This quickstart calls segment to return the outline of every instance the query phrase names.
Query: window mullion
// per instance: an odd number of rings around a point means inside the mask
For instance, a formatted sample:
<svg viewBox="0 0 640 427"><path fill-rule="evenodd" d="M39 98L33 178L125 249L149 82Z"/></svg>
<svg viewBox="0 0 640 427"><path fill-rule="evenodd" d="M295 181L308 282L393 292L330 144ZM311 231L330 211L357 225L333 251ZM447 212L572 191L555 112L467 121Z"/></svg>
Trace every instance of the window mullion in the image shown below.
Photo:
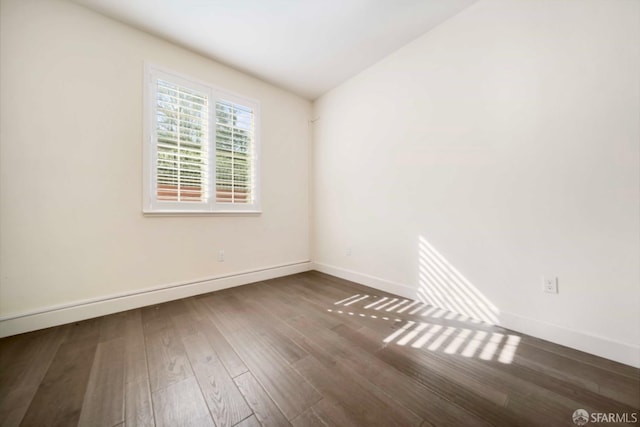
<svg viewBox="0 0 640 427"><path fill-rule="evenodd" d="M176 155L177 161L177 198L179 202L182 201L181 180L181 168L182 164L181 149L181 128L182 112L180 102L181 87L178 85L177 92L177 142L177 151Z"/></svg>
<svg viewBox="0 0 640 427"><path fill-rule="evenodd" d="M235 157L234 153L235 135L235 116L233 108L231 111L232 128L231 126L231 144L230 148L231 152L231 194L231 203L235 203Z"/></svg>
<svg viewBox="0 0 640 427"><path fill-rule="evenodd" d="M217 132L216 117L217 95L215 91L211 89L209 92L208 115L208 126L207 130L208 134L207 138L208 148L208 153L207 155L209 164L208 169L209 175L207 181L208 186L207 191L209 199L208 204L211 211L215 210L216 203L217 183L217 149L216 144Z"/></svg>

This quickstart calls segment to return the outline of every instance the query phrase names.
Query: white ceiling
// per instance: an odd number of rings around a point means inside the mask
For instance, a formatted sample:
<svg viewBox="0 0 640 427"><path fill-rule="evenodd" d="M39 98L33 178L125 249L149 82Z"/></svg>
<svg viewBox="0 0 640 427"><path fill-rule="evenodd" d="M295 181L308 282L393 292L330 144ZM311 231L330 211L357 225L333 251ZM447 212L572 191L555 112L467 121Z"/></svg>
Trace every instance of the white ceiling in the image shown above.
<svg viewBox="0 0 640 427"><path fill-rule="evenodd" d="M470 5L477 0L71 0L98 12L188 48L312 100L351 77Z"/></svg>

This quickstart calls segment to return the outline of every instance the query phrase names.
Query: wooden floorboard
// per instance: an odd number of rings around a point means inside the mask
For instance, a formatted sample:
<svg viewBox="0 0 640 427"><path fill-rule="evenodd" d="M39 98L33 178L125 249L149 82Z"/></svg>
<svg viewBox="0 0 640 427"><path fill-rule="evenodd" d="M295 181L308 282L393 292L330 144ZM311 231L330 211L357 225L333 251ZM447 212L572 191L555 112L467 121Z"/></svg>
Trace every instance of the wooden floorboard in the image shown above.
<svg viewBox="0 0 640 427"><path fill-rule="evenodd" d="M146 347L143 332L141 310L134 310L126 312L125 333L125 425L146 427L155 425L151 399Z"/></svg>
<svg viewBox="0 0 640 427"><path fill-rule="evenodd" d="M323 396L327 396L333 400L341 402L350 415L359 425L368 426L419 426L423 421L410 411L401 408L382 395L381 391L374 388L367 388L359 381L354 381L353 378L345 377L341 371L328 367L312 357L307 357L295 363L294 368L321 392Z"/></svg>
<svg viewBox="0 0 640 427"><path fill-rule="evenodd" d="M290 424L282 412L260 384L250 372L247 372L234 379L254 413L258 421L265 427L278 426L286 426Z"/></svg>
<svg viewBox="0 0 640 427"><path fill-rule="evenodd" d="M145 336L149 377L152 392L162 389L168 386L194 376L193 372L180 338L172 328L168 328Z"/></svg>
<svg viewBox="0 0 640 427"><path fill-rule="evenodd" d="M124 378L125 374L124 363L124 338L116 338L98 344L96 350L81 410L79 424L84 425L110 427L124 422Z"/></svg>
<svg viewBox="0 0 640 427"><path fill-rule="evenodd" d="M261 425L256 416L255 415L251 415L234 426L239 427L260 427Z"/></svg>
<svg viewBox="0 0 640 427"><path fill-rule="evenodd" d="M232 378L234 378L248 371L248 369L243 361L217 327L214 322L206 304L199 300L192 300L192 306L197 314L200 324L199 330L206 336L211 346L215 349L216 353Z"/></svg>
<svg viewBox="0 0 640 427"><path fill-rule="evenodd" d="M293 419L321 398L316 390L290 366L286 359L281 356L282 350L278 345L285 345L285 340L275 340L271 337L260 333L264 325L259 325L250 321L251 312L243 307L241 301L233 297L224 297L212 302L211 311L217 325L264 388L289 420Z"/></svg>
<svg viewBox="0 0 640 427"><path fill-rule="evenodd" d="M89 320L73 325L65 340L58 349L24 416L20 425L29 426L55 426L74 425L78 424L99 338L99 321Z"/></svg>
<svg viewBox="0 0 640 427"><path fill-rule="evenodd" d="M252 412L237 387L220 361L203 333L196 333L182 338L188 356L207 405L215 423L219 427L230 427L250 416Z"/></svg>
<svg viewBox="0 0 640 427"><path fill-rule="evenodd" d="M206 427L215 425L208 410L202 394L194 377L190 377L183 380L156 391L152 393L153 404L155 416L156 425L169 427L180 426Z"/></svg>
<svg viewBox="0 0 640 427"><path fill-rule="evenodd" d="M68 331L68 327L57 327L29 334L25 334L0 340L0 426L7 426L18 425L23 417L50 366L51 362Z"/></svg>
<svg viewBox="0 0 640 427"><path fill-rule="evenodd" d="M292 424L296 427L316 426L357 426L358 424L347 412L343 406L327 397L325 397L294 420Z"/></svg>
<svg viewBox="0 0 640 427"><path fill-rule="evenodd" d="M0 426L212 426L223 427L292 426L522 426L572 426L572 412L581 407L590 412L630 414L640 409L640 373L638 369L481 322L434 307L317 272L308 272L24 334L0 339Z"/></svg>

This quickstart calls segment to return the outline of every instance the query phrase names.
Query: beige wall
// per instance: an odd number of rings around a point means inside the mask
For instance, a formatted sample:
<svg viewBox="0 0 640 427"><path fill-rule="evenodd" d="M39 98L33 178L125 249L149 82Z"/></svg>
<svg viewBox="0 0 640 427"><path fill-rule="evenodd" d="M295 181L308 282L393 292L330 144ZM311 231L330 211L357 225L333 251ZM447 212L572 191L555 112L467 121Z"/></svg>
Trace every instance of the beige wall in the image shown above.
<svg viewBox="0 0 640 427"><path fill-rule="evenodd" d="M411 296L417 296L447 306L489 311L494 305L499 322L516 329L630 363L640 364L640 240L640 92L640 1L480 1L327 94L315 103L314 145L315 191L314 259L323 270ZM553 295L542 293L542 275L558 276L561 293ZM474 296L473 286L483 297ZM466 294L470 301L459 301Z"/></svg>
<svg viewBox="0 0 640 427"><path fill-rule="evenodd" d="M256 79L65 1L2 0L0 40L1 139L0 152L0 318L78 301L301 261L309 260L308 163L310 102ZM143 62L145 60L261 101L262 185L262 215L242 217L143 217L142 212L142 103ZM219 249L226 251L226 262L216 262Z"/></svg>

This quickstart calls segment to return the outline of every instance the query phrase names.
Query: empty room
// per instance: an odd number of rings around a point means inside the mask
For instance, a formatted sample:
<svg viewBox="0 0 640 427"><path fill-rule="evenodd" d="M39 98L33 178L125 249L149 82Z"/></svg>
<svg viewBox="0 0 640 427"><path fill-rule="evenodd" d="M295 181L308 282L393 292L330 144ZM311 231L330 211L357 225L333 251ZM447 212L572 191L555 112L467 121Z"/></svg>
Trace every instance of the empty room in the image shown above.
<svg viewBox="0 0 640 427"><path fill-rule="evenodd" d="M527 426L638 425L640 421L640 0L0 0L0 426L240 426Z"/></svg>

